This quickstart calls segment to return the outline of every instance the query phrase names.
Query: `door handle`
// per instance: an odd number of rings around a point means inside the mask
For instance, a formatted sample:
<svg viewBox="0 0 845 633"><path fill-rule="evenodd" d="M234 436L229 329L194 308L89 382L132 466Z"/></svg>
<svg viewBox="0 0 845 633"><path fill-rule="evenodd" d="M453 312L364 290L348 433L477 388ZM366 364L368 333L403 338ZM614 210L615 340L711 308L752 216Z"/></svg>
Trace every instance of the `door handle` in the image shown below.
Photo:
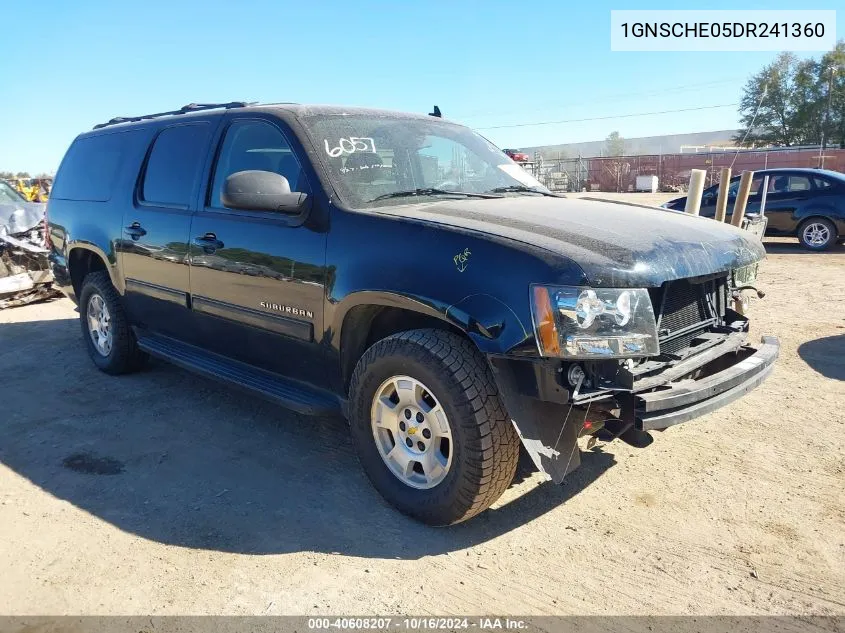
<svg viewBox="0 0 845 633"><path fill-rule="evenodd" d="M140 223L134 221L130 226L126 227L125 231L129 235L131 239L136 241L147 233L146 230L141 227Z"/></svg>
<svg viewBox="0 0 845 633"><path fill-rule="evenodd" d="M218 239L214 233L209 232L193 239L194 244L202 248L206 252L210 253L218 249L224 248L224 243Z"/></svg>

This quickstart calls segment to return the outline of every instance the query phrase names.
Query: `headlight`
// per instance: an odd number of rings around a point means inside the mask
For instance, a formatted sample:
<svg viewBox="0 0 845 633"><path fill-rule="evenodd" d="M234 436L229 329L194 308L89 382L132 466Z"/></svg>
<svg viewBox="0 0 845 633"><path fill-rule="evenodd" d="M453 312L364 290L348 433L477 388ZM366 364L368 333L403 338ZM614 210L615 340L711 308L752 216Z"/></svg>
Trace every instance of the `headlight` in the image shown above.
<svg viewBox="0 0 845 633"><path fill-rule="evenodd" d="M651 356L660 354L655 319L649 295L646 289L615 289L533 285L531 291L533 320L540 353L545 356L579 359L618 357L622 358Z"/></svg>

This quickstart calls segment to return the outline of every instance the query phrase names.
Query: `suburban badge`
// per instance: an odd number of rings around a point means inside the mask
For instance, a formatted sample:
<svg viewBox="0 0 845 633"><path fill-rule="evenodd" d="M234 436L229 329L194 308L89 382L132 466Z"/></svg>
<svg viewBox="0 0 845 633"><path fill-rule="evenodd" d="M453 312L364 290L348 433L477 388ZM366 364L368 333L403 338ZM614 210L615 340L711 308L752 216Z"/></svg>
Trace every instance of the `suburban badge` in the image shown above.
<svg viewBox="0 0 845 633"><path fill-rule="evenodd" d="M294 316L304 317L309 319L313 319L313 312L311 311L296 307L284 305L267 301L261 301L259 305L265 309L275 311Z"/></svg>

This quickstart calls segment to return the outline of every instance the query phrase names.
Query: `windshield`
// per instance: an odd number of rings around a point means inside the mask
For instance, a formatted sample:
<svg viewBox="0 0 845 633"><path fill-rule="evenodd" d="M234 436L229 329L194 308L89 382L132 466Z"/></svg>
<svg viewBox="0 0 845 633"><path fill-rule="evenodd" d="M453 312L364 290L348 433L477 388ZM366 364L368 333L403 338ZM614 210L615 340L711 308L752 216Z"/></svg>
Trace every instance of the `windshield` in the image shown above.
<svg viewBox="0 0 845 633"><path fill-rule="evenodd" d="M538 181L487 140L465 127L435 119L431 120L373 115L316 115L303 118L303 123L311 136L340 196L347 205L356 208L430 201L432 196L447 194L422 190L438 190L445 192L485 193L503 187L528 187L548 192ZM415 192L412 196L402 197L401 192Z"/></svg>
<svg viewBox="0 0 845 633"><path fill-rule="evenodd" d="M26 201L18 192L5 182L0 181L0 204L19 204Z"/></svg>

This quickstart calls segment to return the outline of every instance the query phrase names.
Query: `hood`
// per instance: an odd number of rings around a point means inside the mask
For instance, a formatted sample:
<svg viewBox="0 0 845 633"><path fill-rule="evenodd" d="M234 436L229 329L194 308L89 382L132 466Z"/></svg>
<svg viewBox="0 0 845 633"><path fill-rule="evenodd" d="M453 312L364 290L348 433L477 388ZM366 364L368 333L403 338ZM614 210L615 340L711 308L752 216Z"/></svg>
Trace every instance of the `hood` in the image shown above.
<svg viewBox="0 0 845 633"><path fill-rule="evenodd" d="M13 204L0 204L0 233L11 234L15 234L24 232L34 228L43 220L46 208L46 203L22 202Z"/></svg>
<svg viewBox="0 0 845 633"><path fill-rule="evenodd" d="M373 212L420 220L502 237L546 250L569 259L583 270L590 285L598 287L657 287L666 281L726 271L759 261L766 255L761 241L749 232L709 219L666 209L627 205L621 203L562 198L520 196L480 200L475 199L443 200L431 203L379 208Z"/></svg>

